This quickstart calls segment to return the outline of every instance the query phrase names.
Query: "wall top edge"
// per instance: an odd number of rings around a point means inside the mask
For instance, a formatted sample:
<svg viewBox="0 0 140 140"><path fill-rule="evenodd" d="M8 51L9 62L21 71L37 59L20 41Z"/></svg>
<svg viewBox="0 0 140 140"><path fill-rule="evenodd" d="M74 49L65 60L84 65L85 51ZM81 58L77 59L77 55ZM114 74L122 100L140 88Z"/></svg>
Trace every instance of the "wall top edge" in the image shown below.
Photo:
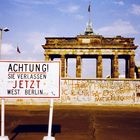
<svg viewBox="0 0 140 140"><path fill-rule="evenodd" d="M140 81L140 78L135 79L129 78L120 78L122 79L116 78L61 78L62 82L64 80L97 80L102 81L100 80L107 81Z"/></svg>

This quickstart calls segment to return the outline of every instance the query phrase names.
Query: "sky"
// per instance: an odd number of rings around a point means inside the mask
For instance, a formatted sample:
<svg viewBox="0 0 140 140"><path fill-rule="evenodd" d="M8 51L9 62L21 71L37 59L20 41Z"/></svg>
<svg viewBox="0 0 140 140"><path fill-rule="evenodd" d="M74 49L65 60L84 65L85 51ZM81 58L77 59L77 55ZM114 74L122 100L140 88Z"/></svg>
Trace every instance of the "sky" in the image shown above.
<svg viewBox="0 0 140 140"><path fill-rule="evenodd" d="M6 27L11 30L8 32L3 32L2 45L2 59L19 60L44 60L44 51L41 45L45 44L45 37L57 36L62 37L66 36L70 37L74 37L79 34L83 34L85 30L88 19L88 10L89 0L0 0L0 28L4 28ZM102 35L106 37L113 37L119 35L126 37L134 37L136 45L140 46L140 1L138 0L91 0L91 17L93 24L93 29L96 34ZM140 65L140 47L136 51L136 63ZM20 54L16 52L17 45L21 52Z"/></svg>

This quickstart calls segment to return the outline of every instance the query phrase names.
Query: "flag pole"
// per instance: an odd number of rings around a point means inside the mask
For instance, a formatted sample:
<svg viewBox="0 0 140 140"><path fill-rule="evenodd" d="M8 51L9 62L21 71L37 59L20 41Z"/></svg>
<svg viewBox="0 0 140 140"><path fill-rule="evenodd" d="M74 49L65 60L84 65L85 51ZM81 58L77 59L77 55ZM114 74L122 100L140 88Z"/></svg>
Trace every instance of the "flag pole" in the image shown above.
<svg viewBox="0 0 140 140"><path fill-rule="evenodd" d="M93 35L94 34L92 26L91 15L91 0L89 2L89 3L87 11L88 11L88 20L85 32L85 35Z"/></svg>
<svg viewBox="0 0 140 140"><path fill-rule="evenodd" d="M91 0L89 2L88 10L89 14L89 25L91 22Z"/></svg>

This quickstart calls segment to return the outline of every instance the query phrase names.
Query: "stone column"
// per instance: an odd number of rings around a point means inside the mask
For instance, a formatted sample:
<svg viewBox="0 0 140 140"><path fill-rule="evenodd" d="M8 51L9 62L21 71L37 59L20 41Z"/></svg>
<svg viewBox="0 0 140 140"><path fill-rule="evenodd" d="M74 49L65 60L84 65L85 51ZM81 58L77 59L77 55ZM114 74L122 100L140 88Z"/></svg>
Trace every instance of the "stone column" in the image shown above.
<svg viewBox="0 0 140 140"><path fill-rule="evenodd" d="M118 64L118 55L116 53L111 60L111 77L114 78L118 78L119 77Z"/></svg>
<svg viewBox="0 0 140 140"><path fill-rule="evenodd" d="M50 59L50 57L47 53L45 56L45 62L48 62Z"/></svg>
<svg viewBox="0 0 140 140"><path fill-rule="evenodd" d="M114 64L113 57L111 57L111 78L115 77L114 76L114 69L113 71L114 67L113 69Z"/></svg>
<svg viewBox="0 0 140 140"><path fill-rule="evenodd" d="M129 69L129 78L134 78L135 68L135 62L134 58L135 56L134 55L130 55L129 64L130 68Z"/></svg>
<svg viewBox="0 0 140 140"><path fill-rule="evenodd" d="M125 60L126 61L125 72L125 77L128 78L129 78L130 73L129 69L130 71L129 66L130 68L129 64L129 60L127 56Z"/></svg>
<svg viewBox="0 0 140 140"><path fill-rule="evenodd" d="M68 77L68 58L66 58L66 77Z"/></svg>
<svg viewBox="0 0 140 140"><path fill-rule="evenodd" d="M78 55L76 58L76 77L79 78L81 77L81 56Z"/></svg>
<svg viewBox="0 0 140 140"><path fill-rule="evenodd" d="M136 67L136 74L137 78L140 78L140 67Z"/></svg>
<svg viewBox="0 0 140 140"><path fill-rule="evenodd" d="M102 59L102 55L98 55L97 57L96 64L96 77L98 78L102 78L103 68Z"/></svg>
<svg viewBox="0 0 140 140"><path fill-rule="evenodd" d="M61 55L61 77L65 77L65 55Z"/></svg>

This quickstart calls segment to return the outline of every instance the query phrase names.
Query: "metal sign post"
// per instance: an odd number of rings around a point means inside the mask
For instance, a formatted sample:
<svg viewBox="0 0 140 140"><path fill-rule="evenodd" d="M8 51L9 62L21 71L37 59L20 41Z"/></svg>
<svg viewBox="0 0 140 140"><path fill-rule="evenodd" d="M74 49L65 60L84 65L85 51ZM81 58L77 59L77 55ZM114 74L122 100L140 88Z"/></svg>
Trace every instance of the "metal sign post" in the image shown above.
<svg viewBox="0 0 140 140"><path fill-rule="evenodd" d="M3 98L1 98L1 133L0 140L9 140L8 136L5 136L5 99Z"/></svg>
<svg viewBox="0 0 140 140"><path fill-rule="evenodd" d="M50 101L50 107L49 118L48 131L48 136L44 136L43 140L55 140L55 138L51 136L52 130L52 126L53 112L53 98L51 98Z"/></svg>

